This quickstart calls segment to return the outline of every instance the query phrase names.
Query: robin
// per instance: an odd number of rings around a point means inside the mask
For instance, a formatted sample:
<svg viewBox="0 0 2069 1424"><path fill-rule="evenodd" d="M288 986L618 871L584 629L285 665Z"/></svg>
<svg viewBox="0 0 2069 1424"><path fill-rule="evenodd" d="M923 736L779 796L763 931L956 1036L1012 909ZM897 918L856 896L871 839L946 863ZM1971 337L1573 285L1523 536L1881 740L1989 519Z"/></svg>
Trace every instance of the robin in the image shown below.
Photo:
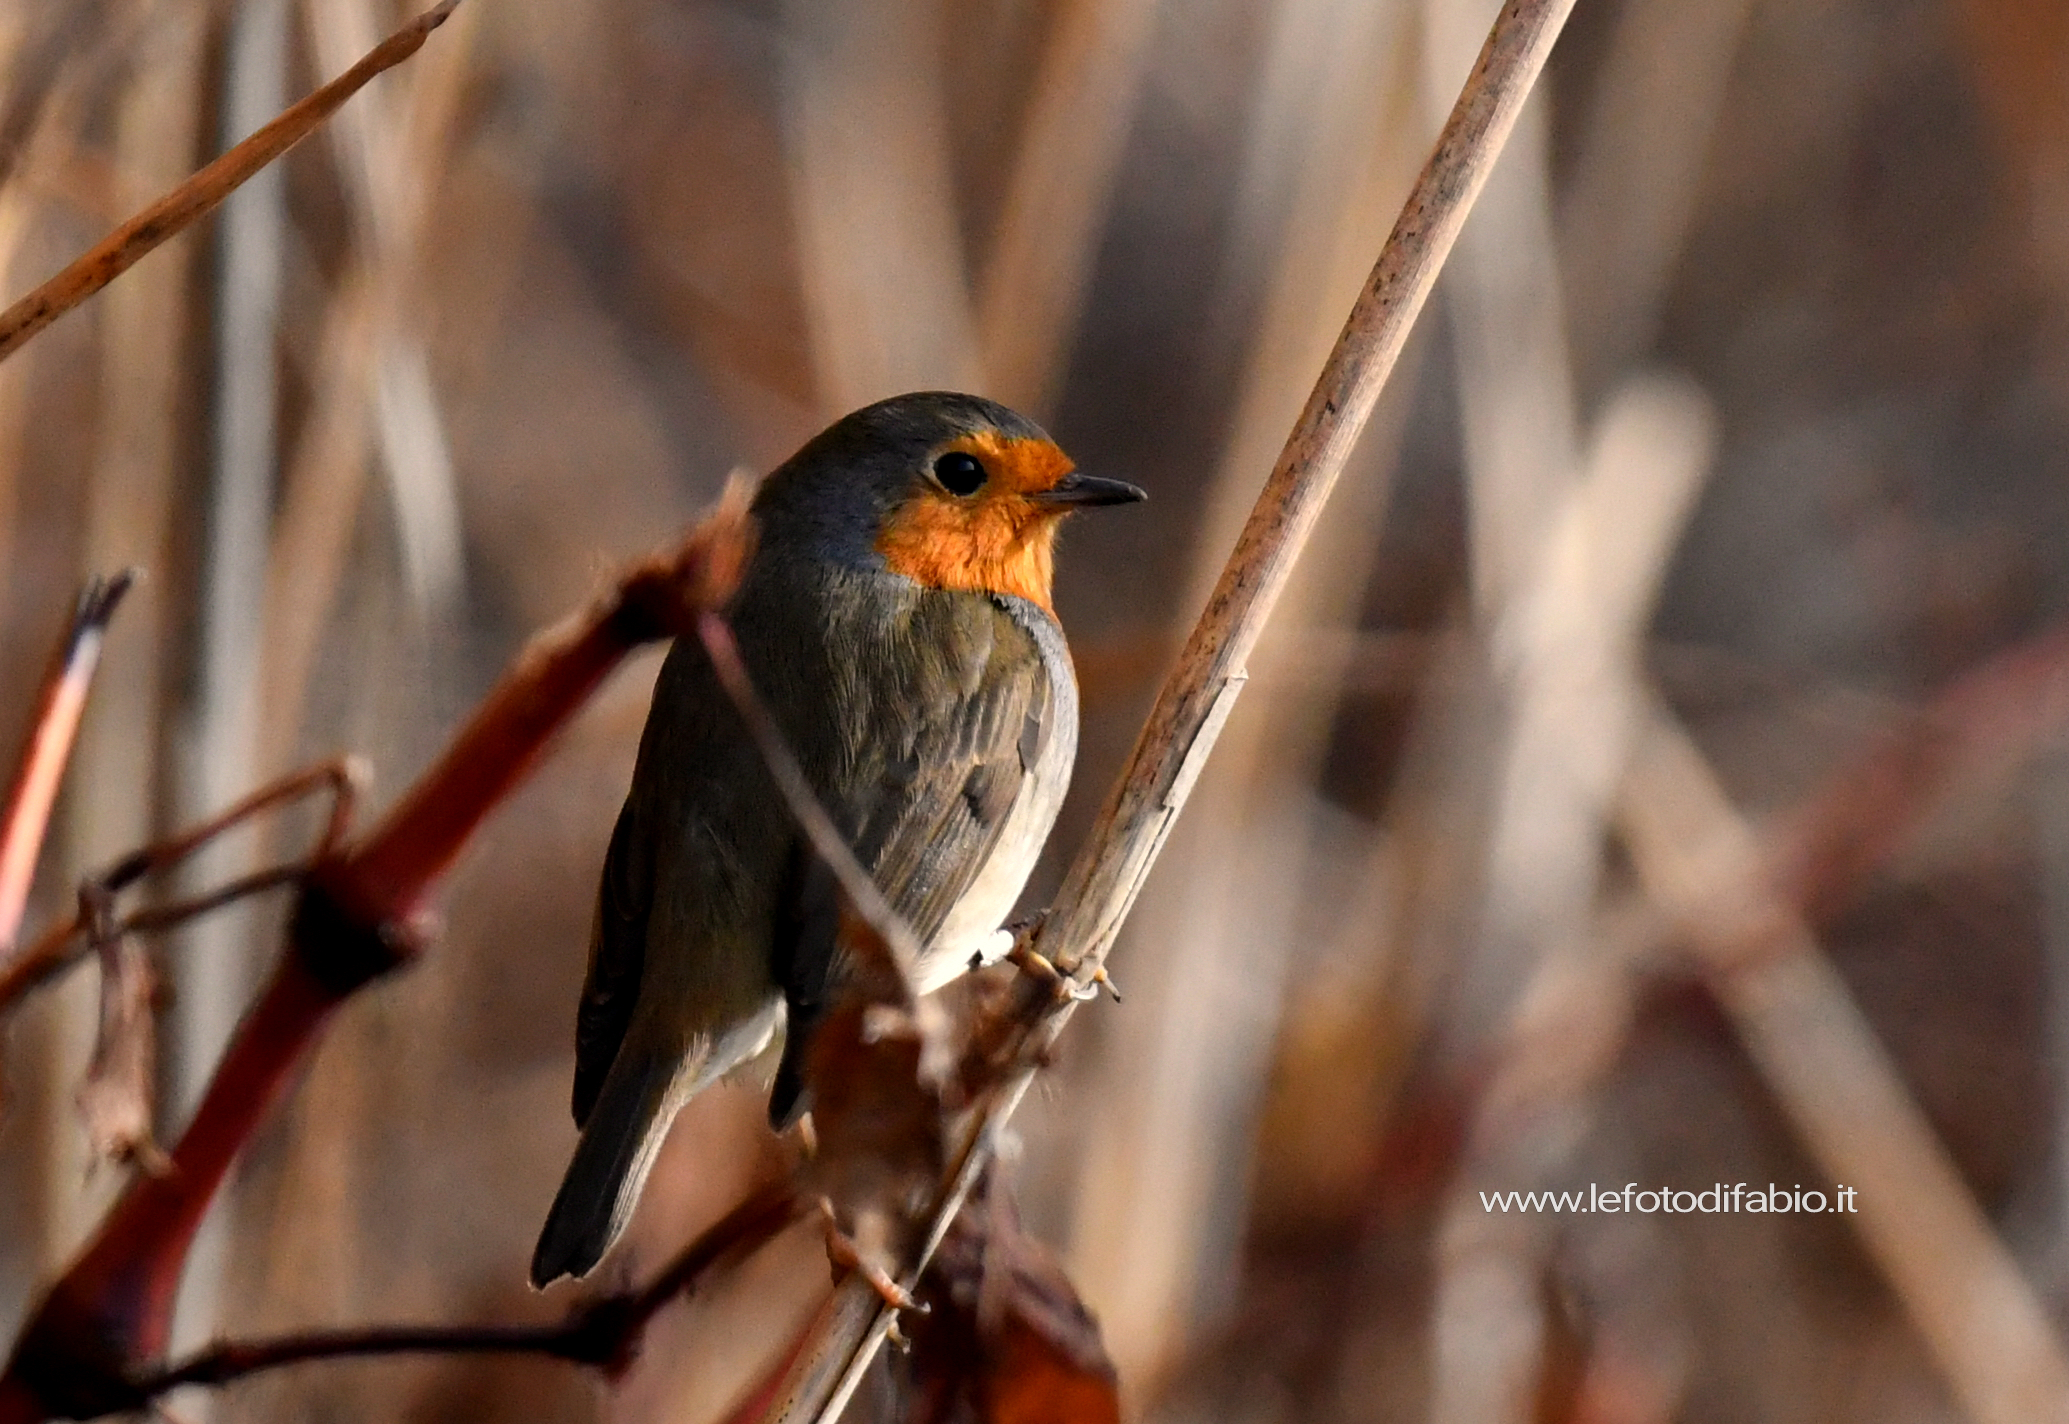
<svg viewBox="0 0 2069 1424"><path fill-rule="evenodd" d="M1144 500L1137 486L1083 474L1035 423L991 401L933 391L891 398L848 415L808 443L764 481L752 504L760 540L727 611L744 662L818 796L923 948L915 986L924 994L1010 947L999 927L1018 897L1064 799L1076 751L1078 706L1073 664L1050 601L1056 529L1073 509ZM841 980L832 879L811 853L700 646L683 639L670 652L657 683L629 792L608 847L578 1021L573 1113L582 1135L532 1258L534 1285L590 1271L622 1231L674 1116L691 1097L761 1054L780 1025L787 1033L768 1108L779 1129L802 1111L804 1048Z"/></svg>

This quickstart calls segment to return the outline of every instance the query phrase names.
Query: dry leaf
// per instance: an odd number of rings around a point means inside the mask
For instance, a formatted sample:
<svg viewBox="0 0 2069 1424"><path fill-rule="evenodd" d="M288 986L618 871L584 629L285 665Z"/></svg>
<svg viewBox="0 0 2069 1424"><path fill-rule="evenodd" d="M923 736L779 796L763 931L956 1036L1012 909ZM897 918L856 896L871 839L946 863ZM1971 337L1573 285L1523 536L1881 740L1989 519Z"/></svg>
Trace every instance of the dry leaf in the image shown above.
<svg viewBox="0 0 2069 1424"><path fill-rule="evenodd" d="M994 1174L958 1217L920 1291L930 1313L909 1319L913 1346L906 1368L912 1389L914 1424L1119 1424L1117 1379L1094 1319L1059 1263L1043 1245L1022 1231L1009 1193Z"/></svg>
<svg viewBox="0 0 2069 1424"><path fill-rule="evenodd" d="M844 902L841 911L838 962L843 966L836 1004L817 1029L805 1066L818 1149L804 1168L801 1195L820 1195L830 1203L837 1228L847 1236L866 1264L895 1279L910 1259L921 1217L946 1165L942 1098L924 1064L946 1056L936 1043L943 1030L936 1013L916 1002L888 944Z"/></svg>
<svg viewBox="0 0 2069 1424"><path fill-rule="evenodd" d="M139 1162L151 1171L164 1161L151 1132L155 1038L153 1011L159 978L147 952L132 936L114 936L97 947L101 970L100 1005L97 1039L89 1070L76 1098L96 1161Z"/></svg>

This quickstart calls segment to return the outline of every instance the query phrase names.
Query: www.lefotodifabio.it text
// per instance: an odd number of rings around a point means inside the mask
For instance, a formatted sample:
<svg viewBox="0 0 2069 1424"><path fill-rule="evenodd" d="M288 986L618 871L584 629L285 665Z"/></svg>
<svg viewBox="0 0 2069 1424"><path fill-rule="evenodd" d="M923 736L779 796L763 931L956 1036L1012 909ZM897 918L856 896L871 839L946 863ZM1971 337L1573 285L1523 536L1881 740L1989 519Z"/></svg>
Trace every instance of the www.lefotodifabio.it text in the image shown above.
<svg viewBox="0 0 2069 1424"><path fill-rule="evenodd" d="M1702 1190L1642 1189L1634 1182L1609 1191L1593 1185L1578 1191L1480 1192L1485 1212L1566 1213L1613 1212L1667 1213L1726 1213L1739 1212L1790 1213L1857 1213L1857 1189L1836 1185L1829 1193L1821 1189L1779 1185L1753 1186L1743 1182L1731 1184L1718 1183Z"/></svg>

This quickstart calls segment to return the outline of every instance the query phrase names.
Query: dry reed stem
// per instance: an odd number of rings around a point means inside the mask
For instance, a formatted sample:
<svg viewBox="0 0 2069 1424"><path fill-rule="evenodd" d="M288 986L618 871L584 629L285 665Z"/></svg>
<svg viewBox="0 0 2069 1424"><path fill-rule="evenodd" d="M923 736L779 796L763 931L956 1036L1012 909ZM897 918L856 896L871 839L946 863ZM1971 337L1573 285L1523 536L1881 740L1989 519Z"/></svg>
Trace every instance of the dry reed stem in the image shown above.
<svg viewBox="0 0 2069 1424"><path fill-rule="evenodd" d="M1578 417L1565 345L1549 204L1549 132L1542 103L1527 109L1450 268L1446 291L1464 455L1473 626L1489 662L1485 719L1494 728L1490 746L1465 753L1488 759L1493 771L1479 893L1444 1027L1454 1042L1483 1041L1508 1006L1508 997L1546 941L1565 938L1577 928L1592 895L1602 828L1600 809L1617 779L1599 752L1580 786L1568 773L1566 730L1555 725L1581 668L1556 644L1575 638L1586 648L1595 631L1584 627L1593 600L1586 542L1605 530L1575 496L1585 478ZM1442 70L1469 40L1449 0L1424 0L1432 53L1426 68ZM1564 519L1571 548L1558 550L1552 532ZM1654 519L1650 533L1664 538L1679 521ZM1642 484L1643 469L1618 471L1632 485Z"/></svg>
<svg viewBox="0 0 2069 1424"><path fill-rule="evenodd" d="M325 317L312 405L291 458L268 560L262 636L260 766L291 764L322 638L344 576L364 489L373 418L386 420L396 407L375 400L377 362L386 361L399 371L391 382L414 386L425 370L416 332L399 352L397 332L415 282L433 181L451 144L470 64L479 11L462 11L447 44L416 69L402 105L366 105L359 124L340 122L336 151L355 225L356 257L333 294ZM457 586L460 572L441 511L457 509L454 500L436 495L397 499L398 512L433 509L429 530L404 542L415 550L420 596ZM334 6L309 6L311 23L327 52L351 52L351 37L324 20ZM420 427L385 439L385 450L445 449L443 432ZM429 470L434 482L451 473L435 454L426 465L404 459L405 470L390 469L391 479L408 481L412 470ZM419 390L404 405L421 411L432 398Z"/></svg>
<svg viewBox="0 0 2069 1424"><path fill-rule="evenodd" d="M941 16L927 0L888 0L866 8L789 0L781 9L788 40L783 90L789 181L806 319L819 404L831 416L902 391L931 388L982 390L984 385L957 220L940 68Z"/></svg>
<svg viewBox="0 0 2069 1424"><path fill-rule="evenodd" d="M95 1018L91 992L82 992L23 1026L18 1033L20 1124L27 1131L22 1229L17 1238L34 1261L53 1261L79 1237L104 1191L79 1189L90 1165L70 1105L69 1089L88 1061ZM0 190L0 290L11 289L27 272L23 257L30 235L50 220L66 221L74 204L96 225L116 222L133 204L124 194L107 213L93 206L122 189L104 155L87 150L81 136L95 68L122 46L103 34L42 58L54 66L39 103L22 107L18 118L27 127L19 164ZM0 568L23 568L33 547L23 526L34 496L21 482L43 426L29 402L62 366L62 356L56 362L21 361L0 368ZM120 649L148 633L150 592L144 592L145 629L136 625L137 606L111 630L115 643L103 651L103 673L114 672L112 688L99 680L74 746L62 825L51 828L51 859L70 855L100 779L98 723L122 700L125 662ZM94 543L90 528L77 564L80 575L154 561ZM103 396L99 425L118 416ZM128 128L125 113L116 119L118 144ZM192 154L181 155L180 175L192 167ZM17 7L26 22L33 7Z"/></svg>
<svg viewBox="0 0 2069 1424"><path fill-rule="evenodd" d="M11 52L6 55L10 110L0 116L0 285L9 281L39 212L40 200L13 170L8 144L15 142L38 167L51 149L71 150L78 105L77 84L67 82L29 107L19 107L24 96L41 81L31 73L25 89L20 67L34 58L25 52L33 39L26 31L29 16L25 11ZM18 535L15 508L30 426L28 404L30 370L0 368L0 568L10 567L11 546ZM17 140L9 140L6 128L16 108L15 120L24 126ZM9 936L0 933L0 949L9 944Z"/></svg>
<svg viewBox="0 0 2069 1424"><path fill-rule="evenodd" d="M12 188L33 144L35 132L66 69L74 34L93 19L92 5L64 7L15 7L0 23L0 159L0 192Z"/></svg>
<svg viewBox="0 0 2069 1424"><path fill-rule="evenodd" d="M1252 333L1234 413L1205 500L1196 552L1187 573L1186 608L1204 603L1255 501L1259 471L1274 461L1320 367L1341 331L1340 315L1369 273L1371 253L1382 243L1442 115L1422 121L1421 86L1411 59L1417 48L1413 0L1279 0L1255 117L1245 138L1230 267L1216 309L1242 309L1244 288L1261 280L1263 307Z"/></svg>
<svg viewBox="0 0 2069 1424"><path fill-rule="evenodd" d="M1129 976L1149 1015L1104 1047L1096 1081L1082 1085L1103 1107L1083 1126L1070 1257L1071 1276L1098 1309L1107 1349L1132 1397L1145 1399L1197 1320L1198 1280L1215 1276L1239 1248L1239 1227L1215 1206L1241 1187L1247 1157L1238 1148L1279 1020L1301 893L1318 828L1311 791L1350 663L1340 660L1326 681L1275 680L1265 700L1232 721L1193 819L1167 851L1167 872L1135 912ZM1414 117L1414 71L1398 57L1412 33L1409 4L1299 0L1278 6L1271 64L1246 161L1253 189L1273 188L1265 164L1294 168L1281 201L1278 250L1245 263L1268 271L1230 273L1231 288L1264 279L1267 289L1230 427L1221 449L1185 586L1204 599L1287 428L1294 421L1425 153L1430 131ZM1376 558L1407 401L1389 400L1361 446L1360 473L1341 490L1253 657L1268 670L1285 646L1324 629L1350 634ZM1333 36L1324 61L1309 42L1319 29ZM1211 1033L1217 1052L1199 1053L1202 1033Z"/></svg>
<svg viewBox="0 0 2069 1424"><path fill-rule="evenodd" d="M1468 480L1467 517L1468 567L1476 611L1491 629L1514 591L1532 578L1545 528L1577 480L1582 451L1581 422L1573 392L1550 208L1549 120L1541 103L1522 113L1505 161L1492 176L1480 204L1480 219L1462 235L1445 296L1457 370L1462 444ZM1450 0L1423 0L1431 83L1454 70L1471 39L1460 4Z"/></svg>
<svg viewBox="0 0 2069 1424"><path fill-rule="evenodd" d="M37 179L50 169L63 176L71 172L79 105L78 84L67 81L33 108L21 111L28 126L21 137L27 175L12 172L5 133L0 131L0 290L11 284L16 266L41 208L50 199ZM15 511L17 488L27 454L29 369L0 369L0 567L8 567L12 542L18 537ZM11 97L21 95L16 70L20 55L8 67Z"/></svg>
<svg viewBox="0 0 2069 1424"><path fill-rule="evenodd" d="M92 465L84 487L83 571L131 565L156 570L175 566L170 544L184 436L196 427L184 354L195 330L190 318L207 300L197 283L199 246L191 229L107 292L86 322L97 347L98 398ZM109 69L120 54L128 75L117 104L112 152L38 144L22 176L81 208L92 232L111 227L189 175L203 154L206 52L213 17L203 12L124 2L98 46L110 55L81 69ZM148 579L133 593L111 634L98 685L81 731L65 805L61 863L85 868L157 834L170 748L167 641L180 580ZM54 1265L75 1247L110 1201L121 1174L97 1172L92 1148L106 1133L79 1132L76 1114L62 1109L90 1035L109 1044L108 995L124 979L137 986L142 952L129 944L102 957L121 973L99 976L104 1009L97 1029L85 985L51 996L32 1031L49 1044L40 1073L23 1079L46 1099L40 1256ZM122 1054L140 1058L156 1027L147 1024L125 1043ZM75 1100L118 1106L99 1092ZM4 368L27 376L31 359Z"/></svg>
<svg viewBox="0 0 2069 1424"><path fill-rule="evenodd" d="M1497 581L1506 603L1491 641L1496 664L1504 669L1509 716L1489 838L1482 931L1472 948L1499 961L1473 983L1482 997L1461 1009L1472 1026L1497 1015L1509 1022L1509 1042L1544 1043L1521 1029L1526 1013L1542 1013L1541 1000L1508 998L1518 980L1561 985L1586 975L1596 952L1588 932L1608 815L1624 772L1633 725L1639 645L1667 566L1708 466L1714 421L1707 401L1688 384L1656 378L1630 382L1605 409L1588 463L1545 532L1526 582ZM1473 1147L1452 1188L1440 1230L1431 1418L1462 1421L1527 1420L1538 1394L1543 1353L1540 1284L1551 1235L1544 1221L1487 1214L1475 1194L1538 1139L1511 1140L1502 1130L1505 1100L1490 1091L1476 1116Z"/></svg>
<svg viewBox="0 0 2069 1424"><path fill-rule="evenodd" d="M1243 685L1245 662L1362 430L1460 228L1572 8L1572 0L1506 0L1469 78L1232 553L1224 574L1180 657L1039 938L1051 958L1089 987ZM851 1278L838 1288L829 1314L842 1325L820 1331L789 1379L813 1382L811 1389L785 1388L777 1418L822 1420L838 1416L888 1332L890 1318L867 1284ZM915 1277L973 1185L993 1135L1023 1097L1032 1073L1022 1072L975 1122L936 1213ZM1046 1034L1057 1032L1069 1016L1068 1004L1050 1018ZM829 1394L817 1382L836 1379Z"/></svg>
<svg viewBox="0 0 2069 1424"><path fill-rule="evenodd" d="M268 557L260 639L261 658L258 762L263 769L292 762L324 633L344 578L364 492L370 440L366 410L381 277L361 261L333 294L325 318L310 410L303 421L288 463Z"/></svg>
<svg viewBox="0 0 2069 1424"><path fill-rule="evenodd" d="M18 536L16 510L21 473L27 457L29 363L21 363L13 367L0 366L0 566L11 566L13 544ZM28 200L18 187L0 188L0 285L8 281L21 239L32 216Z"/></svg>
<svg viewBox="0 0 2069 1424"><path fill-rule="evenodd" d="M1960 786L1985 782L2037 753L2069 718L2069 633L2056 632L1984 663L1855 759L1791 814L1761 849L1761 875L1776 908L1807 918L1847 902L1939 803ZM1471 1145L1485 1184L1527 1189L1554 1176L1586 1127L1591 1096L1615 1064L1641 974L1659 969L1660 955L1683 931L1691 903L1633 897L1599 911L1585 940L1547 957L1522 995L1475 1114ZM1726 952L1756 968L1772 950L1765 922L1735 909L1709 962L1716 975ZM1683 757L1681 771L1713 812L1721 807L1708 771ZM1713 884L1703 893L1728 906L1743 886Z"/></svg>
<svg viewBox="0 0 2069 1424"><path fill-rule="evenodd" d="M81 93L106 81L116 66L130 59L137 39L148 29L154 7L144 3L113 3L109 0L82 0L65 6L16 6L20 16L14 31L0 40L0 190L13 187L52 156L48 149L39 154L53 129L76 130Z"/></svg>
<svg viewBox="0 0 2069 1424"><path fill-rule="evenodd" d="M1694 212L1709 148L1753 0L1666 0L1622 9L1593 88L1576 167L1563 189L1558 217L1566 290L1577 296L1569 311L1572 343L1585 385L1614 377L1650 342Z"/></svg>
<svg viewBox="0 0 2069 1424"><path fill-rule="evenodd" d="M1839 771L1821 790L1786 815L1763 847L1763 874L1774 896L1805 920L1817 922L1839 912L1955 787L1988 783L2033 758L2069 721L2069 631L2058 630L1992 659L1969 673ZM1592 1041L1593 1031L1553 1011L1561 1003L1593 1020L1587 994L1569 994L1558 986L1571 966L1549 960L1521 996L1508 1043L1486 1091L1485 1112L1507 1118L1533 1112L1539 1085L1568 1079L1574 1059L1606 1060L1615 1043ZM1657 957L1676 927L1660 908L1624 904L1597 914L1599 951L1588 955L1594 973L1615 964L1633 971ZM1758 942L1741 947L1757 954Z"/></svg>
<svg viewBox="0 0 2069 1424"><path fill-rule="evenodd" d="M285 165L263 169L224 201L213 228L209 342L216 367L210 386L205 474L199 482L201 549L195 562L194 615L179 639L191 668L183 704L194 729L176 764L168 799L175 824L207 813L250 786L263 773L255 758L260 619L266 539L274 497L284 385L277 352L289 240ZM262 956L251 910L242 908L197 924L183 946L167 1017L167 1116L177 1121L193 1111L253 989ZM291 36L287 0L233 0L226 8L213 142L231 141L264 125L288 103ZM191 1249L181 1289L182 1345L214 1333L234 1216L215 1214ZM240 840L220 844L190 865L182 890L241 876L252 867L257 847Z"/></svg>
<svg viewBox="0 0 2069 1424"><path fill-rule="evenodd" d="M221 203L231 192L307 136L372 78L410 57L451 12L459 0L444 0L397 30L341 76L312 93L121 226L69 266L0 313L0 361L5 359L50 323L98 291L155 248Z"/></svg>
<svg viewBox="0 0 2069 1424"><path fill-rule="evenodd" d="M350 223L349 260L323 314L311 410L301 425L266 556L256 761L267 770L296 761L315 671L362 528L376 460L399 545L406 604L418 624L433 624L456 607L464 588L461 519L444 419L423 349L424 333L435 316L421 283L424 232L472 68L482 7L460 9L434 48L339 114L326 136ZM301 1103L272 1188L304 1203L304 1211L259 1223L262 1245L245 1259L265 1262L245 1288L309 1316L354 1314L369 1285L339 1253L348 1236L346 1208L367 1186L334 1166L339 1144L355 1137L394 1085L435 1076L445 1065L416 1061L437 1046L412 1040L412 1052L369 1059L353 1053ZM320 68L339 68L373 41L380 28L369 0L314 0L299 7ZM329 1246L312 1258L311 1235Z"/></svg>
<svg viewBox="0 0 2069 1424"><path fill-rule="evenodd" d="M1603 413L1589 472L1581 470L1580 418L1554 234L1548 122L1543 105L1527 114L1454 264L1450 298L1468 473L1473 589L1493 674L1487 717L1499 726L1491 747L1470 749L1498 767L1489 802L1479 903L1448 1005L1448 1039L1473 1060L1521 1007L1514 992L1553 957L1585 952L1608 815L1625 767L1633 724L1636 645L1703 468L1710 420L1700 398L1628 388ZM1549 1236L1539 1223L1475 1211L1474 1187L1538 1141L1504 1142L1491 1116L1446 1205L1436 1297L1431 1418L1440 1422L1526 1419L1538 1405L1545 1315L1541 1284ZM1678 247L1681 211L1667 212L1655 241ZM1430 5L1432 32L1455 27L1456 6Z"/></svg>
<svg viewBox="0 0 2069 1424"><path fill-rule="evenodd" d="M1586 1089L1613 1056L1629 1021L1631 966L1658 914L1640 905L1590 917L1603 817L1625 759L1635 667L1624 657L1608 682L1595 678L1607 714L1567 732L1533 717L1556 707L1527 696L1514 729L1513 756L1538 763L1537 787L1518 784L1513 761L1491 847L1490 910L1497 938L1534 940L1542 949L1528 988L1513 1004L1495 1072L1475 1112L1472 1142L1447 1217L1445 1279L1484 1302L1500 1296L1534 1319L1550 1233L1527 1217L1498 1223L1473 1210L1473 1186L1541 1179L1571 1150L1586 1114ZM1649 5L1620 17L1608 75L1600 82L1577 181L1565 204L1566 270L1634 272L1631 281L1568 284L1590 296L1575 318L1584 331L1617 338L1610 351L1598 339L1573 342L1600 373L1613 376L1631 351L1626 335L1649 328L1659 296L1659 276L1682 243L1703 144L1714 120L1743 5ZM1461 1359L1441 1376L1470 1401L1503 1368L1484 1359L1485 1344L1520 1337L1484 1319L1464 1319L1448 1334ZM1520 682L1553 694L1575 665L1549 647L1533 672L1527 637ZM1545 422L1524 412L1508 424L1525 456L1539 444ZM1513 246L1540 251L1550 233L1541 181L1530 220L1537 236ZM1559 794L1565 768L1576 761L1593 765L1582 796ZM1498 293L1478 303L1485 316L1508 322L1522 306ZM1511 339L1461 344L1501 358L1520 343ZM1538 339L1537 349L1564 359L1555 319L1551 340ZM1483 976L1490 985L1512 982L1518 972L1512 964ZM1494 456L1503 446L1499 424L1479 444ZM1561 405L1571 408L1570 381L1562 374ZM1461 1401L1464 1414L1479 1415L1480 1405Z"/></svg>
<svg viewBox="0 0 2069 1424"><path fill-rule="evenodd" d="M975 317L990 394L1011 406L1039 414L1048 408L1055 394L1090 277L1102 221L1109 207L1146 64L1157 11L1157 0L1070 0L1061 9L1044 46L1022 135L983 274Z"/></svg>
<svg viewBox="0 0 2069 1424"><path fill-rule="evenodd" d="M1388 802L1387 831L1372 838L1362 864L1350 879L1359 889L1341 913L1318 959L1346 970L1319 985L1302 985L1305 1002L1296 1012L1299 1031L1285 1036L1258 1158L1281 1162L1277 1185L1295 1189L1297 1213L1355 1215L1369 1198L1369 1165L1380 1158L1394 1108L1435 1014L1484 858L1485 811L1493 769L1470 751L1488 744L1486 671L1483 652L1463 630L1449 629L1431 637L1415 682L1401 689L1411 714ZM1326 1096L1300 1091L1319 1074L1330 1085Z"/></svg>
<svg viewBox="0 0 2069 1424"><path fill-rule="evenodd" d="M190 333L189 315L206 299L195 289L195 246L182 237L171 241L162 257L110 291L95 316L99 363L93 462L85 490L83 568L167 568L182 436L189 427L181 356ZM66 800L70 865L93 865L115 850L152 840L167 736L164 650L176 589L153 579L137 588L112 639L95 702L82 728L74 789ZM209 18L199 13L162 14L160 23L128 22L144 31L116 119L113 221L189 174L195 161L204 108L203 75Z"/></svg>
<svg viewBox="0 0 2069 1424"><path fill-rule="evenodd" d="M444 418L431 379L416 307L416 273L424 223L470 72L478 12L470 10L457 21L437 52L413 68L400 95L377 88L332 126L330 138L356 228L361 260L369 266L377 283L379 323L374 333L369 407L385 469L412 599L419 610L434 612L450 606L462 588L464 569L459 502ZM370 0L312 0L305 7L318 56L327 65L341 65L379 33Z"/></svg>
<svg viewBox="0 0 2069 1424"><path fill-rule="evenodd" d="M1752 1057L1813 1154L1835 1180L1859 1190L1855 1226L1915 1323L1965 1411L1979 1424L2041 1424L2069 1419L2069 1364L2047 1313L1994 1231L1802 917L1767 877L1753 832L1729 801L1705 759L1665 708L1652 705L1637 748L1619 819L1643 882L1680 921Z"/></svg>
<svg viewBox="0 0 2069 1424"><path fill-rule="evenodd" d="M1086 977L1098 967L1245 680L1244 664L1374 406L1434 281L1572 6L1572 0L1508 0L1494 24L1480 58L1409 198L1178 662L1157 700L1125 770L1068 877L1041 938L1059 950L1050 957Z"/></svg>
<svg viewBox="0 0 2069 1424"><path fill-rule="evenodd" d="M1404 943L1414 958L1396 973L1411 988L1393 1022L1399 1062L1441 1019L1449 1045L1475 1044L1502 1012L1519 968L1580 918L1596 874L1602 790L1568 778L1552 732L1563 696L1595 670L1566 667L1554 643L1600 630L1559 626L1559 615L1593 603L1585 562L1559 569L1551 531L1562 508L1584 538L1589 510L1572 495L1581 482L1577 428L1550 233L1545 105L1527 107L1454 257L1446 289L1466 480L1471 616L1457 653L1468 674L1434 698L1418 739L1434 764L1414 768L1421 817L1399 817L1416 879ZM1507 1222L1468 1221L1468 1232L1440 1234L1431 1311L1429 1415L1436 1421L1509 1421L1528 1413L1543 1340L1543 1305ZM1424 0L1426 88L1438 96L1471 42L1470 5ZM1567 833L1542 865L1528 854L1553 826Z"/></svg>

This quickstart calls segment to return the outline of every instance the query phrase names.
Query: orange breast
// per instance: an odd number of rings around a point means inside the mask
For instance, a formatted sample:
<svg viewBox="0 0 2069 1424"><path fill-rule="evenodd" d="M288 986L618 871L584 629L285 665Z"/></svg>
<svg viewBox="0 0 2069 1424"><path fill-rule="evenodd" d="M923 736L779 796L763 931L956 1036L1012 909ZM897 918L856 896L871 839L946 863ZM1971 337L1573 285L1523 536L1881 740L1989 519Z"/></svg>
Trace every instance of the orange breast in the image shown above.
<svg viewBox="0 0 2069 1424"><path fill-rule="evenodd" d="M928 587L1019 596L1051 612L1054 544L1061 508L1033 502L1028 496L1049 489L1073 469L1072 461L1047 440L1008 439L988 432L959 439L949 447L977 455L991 473L985 487L972 497L960 498L930 487L920 490L886 520L875 545L890 568Z"/></svg>

